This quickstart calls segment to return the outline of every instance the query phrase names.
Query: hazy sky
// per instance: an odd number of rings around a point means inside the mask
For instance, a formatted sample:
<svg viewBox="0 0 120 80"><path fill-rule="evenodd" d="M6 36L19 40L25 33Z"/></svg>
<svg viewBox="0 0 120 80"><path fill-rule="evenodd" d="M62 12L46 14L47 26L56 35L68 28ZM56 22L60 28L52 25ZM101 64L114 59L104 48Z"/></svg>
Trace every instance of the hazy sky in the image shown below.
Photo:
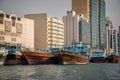
<svg viewBox="0 0 120 80"><path fill-rule="evenodd" d="M6 12L4 13L10 14L14 13L15 14L20 17L21 17L25 14L38 13L48 13L48 15L53 17L57 17L61 19L63 18L61 17L65 15L67 10L71 10L71 0L0 0L0 9L4 11ZM120 24L120 0L106 0L106 16L112 17L111 18L111 19L115 28L119 28L118 27Z"/></svg>

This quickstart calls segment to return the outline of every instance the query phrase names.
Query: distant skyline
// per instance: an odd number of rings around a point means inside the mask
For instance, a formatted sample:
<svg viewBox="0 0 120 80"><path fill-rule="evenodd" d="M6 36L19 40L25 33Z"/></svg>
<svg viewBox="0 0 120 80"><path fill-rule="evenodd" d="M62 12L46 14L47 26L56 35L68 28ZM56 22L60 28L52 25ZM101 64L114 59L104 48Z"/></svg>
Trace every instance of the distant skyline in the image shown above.
<svg viewBox="0 0 120 80"><path fill-rule="evenodd" d="M61 19L62 19L62 18L66 13L69 10L71 10L72 4L71 5L71 0L58 0L60 1L56 0L34 0L36 1L32 0L0 0L0 10L3 10L5 13L9 14L13 14L11 13L18 15L16 16L21 17L25 15L23 14L31 14L35 13L33 14L40 13L48 13L49 16L53 17L57 17ZM106 18L108 15L111 19L113 23L114 27L114 28L118 28L118 27L120 24L120 0L105 0L106 2Z"/></svg>

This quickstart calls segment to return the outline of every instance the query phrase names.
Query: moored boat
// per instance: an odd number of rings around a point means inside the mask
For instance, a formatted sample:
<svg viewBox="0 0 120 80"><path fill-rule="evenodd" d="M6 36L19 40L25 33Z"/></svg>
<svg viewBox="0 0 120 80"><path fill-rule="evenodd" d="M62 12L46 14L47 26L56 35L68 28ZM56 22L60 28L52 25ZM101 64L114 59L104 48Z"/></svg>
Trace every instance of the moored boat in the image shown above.
<svg viewBox="0 0 120 80"><path fill-rule="evenodd" d="M2 57L3 53L4 52L0 51L0 65L2 65L4 61L4 59Z"/></svg>
<svg viewBox="0 0 120 80"><path fill-rule="evenodd" d="M15 54L7 54L5 60L4 61L4 65L14 65L23 64L27 64L27 62L25 58L24 59L23 55L17 53Z"/></svg>
<svg viewBox="0 0 120 80"><path fill-rule="evenodd" d="M4 63L5 58L6 54L8 54L7 50L6 50L2 48L0 48L0 65L3 65Z"/></svg>
<svg viewBox="0 0 120 80"><path fill-rule="evenodd" d="M60 50L55 53L58 58L60 62L60 64L85 64L89 63L89 61L90 47L87 45L83 45L82 42L75 42L71 45L73 46L64 46L63 50Z"/></svg>
<svg viewBox="0 0 120 80"><path fill-rule="evenodd" d="M91 59L90 57L90 62L99 63L103 63L107 62L107 58L106 60L107 55L103 52L105 51L99 50L95 50L97 51L92 52Z"/></svg>
<svg viewBox="0 0 120 80"><path fill-rule="evenodd" d="M120 63L120 56L118 55L112 54L114 55L109 55L107 58L108 62L111 63Z"/></svg>
<svg viewBox="0 0 120 80"><path fill-rule="evenodd" d="M33 65L42 64L58 64L59 61L58 60L55 56L54 54L48 54L44 52L36 51L21 51L22 54L26 59L28 63L28 64L32 65L33 63Z"/></svg>
<svg viewBox="0 0 120 80"><path fill-rule="evenodd" d="M65 50L60 50L55 53L58 58L60 62L60 64L85 64L89 63L89 56L82 53L80 53L68 50L69 51Z"/></svg>

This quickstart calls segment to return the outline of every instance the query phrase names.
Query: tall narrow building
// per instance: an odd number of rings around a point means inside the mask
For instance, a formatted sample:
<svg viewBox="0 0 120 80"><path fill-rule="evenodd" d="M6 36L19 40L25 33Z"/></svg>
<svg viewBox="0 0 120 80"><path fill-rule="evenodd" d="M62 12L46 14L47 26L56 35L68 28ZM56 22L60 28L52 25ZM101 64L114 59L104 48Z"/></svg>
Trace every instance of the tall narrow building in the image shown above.
<svg viewBox="0 0 120 80"><path fill-rule="evenodd" d="M90 0L90 19L91 33L91 42L93 47L98 47L96 48L104 49L105 47L105 1L103 0Z"/></svg>
<svg viewBox="0 0 120 80"><path fill-rule="evenodd" d="M99 11L98 4L98 0L90 0L90 21L91 35L91 43L93 48L98 48L99 46Z"/></svg>
<svg viewBox="0 0 120 80"><path fill-rule="evenodd" d="M99 4L98 2L99 6L99 45L100 49L107 47L105 45L105 40L106 42L105 37L105 19L106 21L105 16L106 18L105 11L105 1L103 0L99 0Z"/></svg>
<svg viewBox="0 0 120 80"><path fill-rule="evenodd" d="M114 49L114 54L118 54L118 31L117 30L113 30L113 37Z"/></svg>
<svg viewBox="0 0 120 80"><path fill-rule="evenodd" d="M120 55L120 25L119 27L118 38L118 52Z"/></svg>
<svg viewBox="0 0 120 80"><path fill-rule="evenodd" d="M114 48L113 37L113 27L112 22L109 16L108 18L107 16L106 21L106 53L108 53L109 54L114 52Z"/></svg>

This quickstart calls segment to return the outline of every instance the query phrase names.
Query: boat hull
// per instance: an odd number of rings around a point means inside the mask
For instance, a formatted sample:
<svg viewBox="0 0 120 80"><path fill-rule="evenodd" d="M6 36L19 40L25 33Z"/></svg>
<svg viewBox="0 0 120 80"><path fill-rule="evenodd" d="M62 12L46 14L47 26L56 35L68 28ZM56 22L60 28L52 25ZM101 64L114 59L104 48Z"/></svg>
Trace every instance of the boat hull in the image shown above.
<svg viewBox="0 0 120 80"><path fill-rule="evenodd" d="M61 64L88 64L89 63L89 59L87 55L82 55L79 53L69 51L65 51L63 50L61 51L57 51L56 54L57 58L58 57L60 65Z"/></svg>
<svg viewBox="0 0 120 80"><path fill-rule="evenodd" d="M4 61L4 65L14 65L23 64L27 64L27 62L25 58L21 55L15 54L10 54L6 55L6 57Z"/></svg>
<svg viewBox="0 0 120 80"><path fill-rule="evenodd" d="M111 55L107 57L108 62L111 63L120 63L120 56L115 55Z"/></svg>
<svg viewBox="0 0 120 80"><path fill-rule="evenodd" d="M56 57L52 54L48 54L40 52L36 52L26 51L21 51L21 52L25 57L28 63L28 64L33 65L46 64L58 64L58 61Z"/></svg>
<svg viewBox="0 0 120 80"><path fill-rule="evenodd" d="M97 63L106 63L107 61L105 57L91 57L90 62Z"/></svg>

